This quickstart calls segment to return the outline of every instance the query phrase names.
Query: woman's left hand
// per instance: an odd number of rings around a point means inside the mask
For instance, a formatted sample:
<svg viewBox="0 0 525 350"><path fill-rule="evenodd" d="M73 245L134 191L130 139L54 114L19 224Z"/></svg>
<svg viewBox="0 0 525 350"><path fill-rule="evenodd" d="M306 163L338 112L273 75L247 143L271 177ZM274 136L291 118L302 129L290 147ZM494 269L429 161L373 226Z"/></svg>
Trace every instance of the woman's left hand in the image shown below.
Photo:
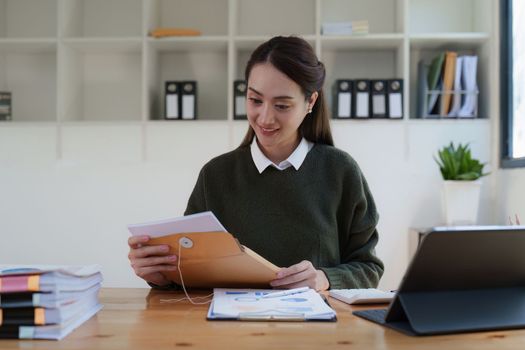
<svg viewBox="0 0 525 350"><path fill-rule="evenodd" d="M306 286L318 291L327 290L329 287L329 282L325 274L322 270L316 270L310 261L304 260L299 263L286 268L281 269L277 274L277 278L270 283L271 286L276 288L287 289L302 287Z"/></svg>

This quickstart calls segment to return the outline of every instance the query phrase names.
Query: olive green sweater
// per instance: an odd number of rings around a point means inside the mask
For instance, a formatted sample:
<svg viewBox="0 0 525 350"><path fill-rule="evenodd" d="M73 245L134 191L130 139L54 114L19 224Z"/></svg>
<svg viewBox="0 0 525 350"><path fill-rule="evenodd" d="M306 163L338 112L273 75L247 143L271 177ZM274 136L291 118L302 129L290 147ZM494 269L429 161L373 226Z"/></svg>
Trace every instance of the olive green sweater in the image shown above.
<svg viewBox="0 0 525 350"><path fill-rule="evenodd" d="M185 215L211 210L229 232L233 234L240 242L278 266L287 267L304 260L310 260L315 267L323 270L329 279L331 289L348 288L367 288L376 286L383 272L383 265L373 252L379 237L376 228L378 216L374 202L366 181L355 160L346 153L334 147L316 144L308 153L299 170L291 167L281 171L269 166L260 175L253 161L249 147L242 147L213 159L202 168L186 209Z"/></svg>

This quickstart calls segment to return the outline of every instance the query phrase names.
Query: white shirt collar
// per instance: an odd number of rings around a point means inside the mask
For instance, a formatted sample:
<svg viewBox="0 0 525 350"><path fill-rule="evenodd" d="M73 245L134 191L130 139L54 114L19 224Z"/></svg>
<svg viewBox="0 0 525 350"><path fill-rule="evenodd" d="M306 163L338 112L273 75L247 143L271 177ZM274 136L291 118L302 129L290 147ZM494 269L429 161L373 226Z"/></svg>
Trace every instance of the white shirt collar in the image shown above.
<svg viewBox="0 0 525 350"><path fill-rule="evenodd" d="M308 153L312 148L314 144L308 141L303 137L300 143L288 158L278 164L274 163L266 157L259 147L255 137L254 136L251 146L251 152L252 158L256 167L261 174L268 166L272 166L279 170L284 170L292 166L297 170L298 170L304 161Z"/></svg>

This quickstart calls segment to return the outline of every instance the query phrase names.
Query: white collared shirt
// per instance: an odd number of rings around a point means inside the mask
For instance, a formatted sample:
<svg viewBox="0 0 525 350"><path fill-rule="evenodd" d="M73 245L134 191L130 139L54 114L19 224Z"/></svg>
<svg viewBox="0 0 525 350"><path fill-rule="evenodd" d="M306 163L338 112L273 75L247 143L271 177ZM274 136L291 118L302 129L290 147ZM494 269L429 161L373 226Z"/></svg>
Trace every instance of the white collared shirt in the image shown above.
<svg viewBox="0 0 525 350"><path fill-rule="evenodd" d="M259 147L255 137L254 136L251 146L251 152L252 158L256 167L261 174L268 166L272 166L279 170L284 170L292 166L297 170L298 170L304 161L308 153L313 147L314 143L308 141L303 137L300 143L288 158L278 164L274 163L266 157Z"/></svg>

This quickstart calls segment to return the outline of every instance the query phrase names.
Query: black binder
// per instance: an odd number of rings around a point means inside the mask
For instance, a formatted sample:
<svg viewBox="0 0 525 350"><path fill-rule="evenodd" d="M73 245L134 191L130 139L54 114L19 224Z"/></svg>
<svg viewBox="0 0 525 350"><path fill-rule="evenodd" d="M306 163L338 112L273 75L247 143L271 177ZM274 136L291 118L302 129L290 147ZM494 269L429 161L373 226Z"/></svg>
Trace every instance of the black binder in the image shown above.
<svg viewBox="0 0 525 350"><path fill-rule="evenodd" d="M358 79L360 80L355 80L354 91L355 91L354 95L355 107L355 115L354 113L355 118L369 118L370 114L369 106L370 90L370 81L368 80Z"/></svg>
<svg viewBox="0 0 525 350"><path fill-rule="evenodd" d="M10 92L0 92L0 121L8 121L12 120L12 96Z"/></svg>
<svg viewBox="0 0 525 350"><path fill-rule="evenodd" d="M387 84L385 80L371 80L370 83L371 88L370 103L370 113L371 117L378 118L384 118L388 116Z"/></svg>
<svg viewBox="0 0 525 350"><path fill-rule="evenodd" d="M197 118L197 81L180 81L181 90L180 88L181 94L180 113L181 119L189 120Z"/></svg>
<svg viewBox="0 0 525 350"><path fill-rule="evenodd" d="M179 82L173 81L165 81L165 119L171 120L174 119L180 119L180 86Z"/></svg>
<svg viewBox="0 0 525 350"><path fill-rule="evenodd" d="M387 92L388 96L387 103L389 107L388 110L388 117L394 119L398 119L403 118L403 79L391 79L387 81Z"/></svg>
<svg viewBox="0 0 525 350"><path fill-rule="evenodd" d="M352 100L354 88L353 81L348 79L340 79L336 80L333 88L333 112L333 117L339 119L347 119L353 117L353 105Z"/></svg>
<svg viewBox="0 0 525 350"><path fill-rule="evenodd" d="M388 309L355 311L353 314L410 335L429 335L477 331L525 328L525 231L525 226L486 227L434 229L426 235L407 270L394 300Z"/></svg>
<svg viewBox="0 0 525 350"><path fill-rule="evenodd" d="M234 120L240 120L247 119L246 108L246 102L247 86L245 80L235 80L234 83Z"/></svg>

